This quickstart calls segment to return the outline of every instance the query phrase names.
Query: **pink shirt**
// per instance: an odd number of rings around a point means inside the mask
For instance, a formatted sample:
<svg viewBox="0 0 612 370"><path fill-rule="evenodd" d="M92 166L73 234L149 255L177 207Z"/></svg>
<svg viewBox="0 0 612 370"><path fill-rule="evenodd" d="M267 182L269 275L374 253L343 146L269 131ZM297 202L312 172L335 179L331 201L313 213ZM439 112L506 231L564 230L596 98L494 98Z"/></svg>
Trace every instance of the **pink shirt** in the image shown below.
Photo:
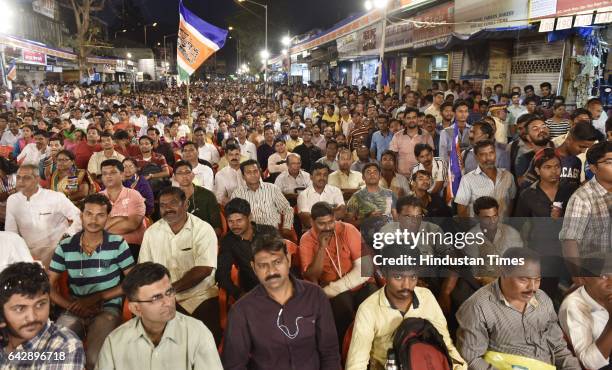
<svg viewBox="0 0 612 370"><path fill-rule="evenodd" d="M433 149L434 145L431 135L420 128L419 133L412 137L409 135L404 133L406 130L401 130L395 134L390 143L389 149L397 153L398 153L398 164L397 172L407 177L411 176L411 170L418 162L415 156L414 151L415 146L420 143L429 144Z"/></svg>
<svg viewBox="0 0 612 370"><path fill-rule="evenodd" d="M129 188L123 187L118 197L114 202L111 199L112 207L110 217L116 217L120 216L124 217L132 215L136 215L144 217L146 212L145 200L138 191ZM122 235L126 242L130 244L141 244L145 230L144 218L139 228L129 233ZM101 192L101 193L108 197L107 189Z"/></svg>

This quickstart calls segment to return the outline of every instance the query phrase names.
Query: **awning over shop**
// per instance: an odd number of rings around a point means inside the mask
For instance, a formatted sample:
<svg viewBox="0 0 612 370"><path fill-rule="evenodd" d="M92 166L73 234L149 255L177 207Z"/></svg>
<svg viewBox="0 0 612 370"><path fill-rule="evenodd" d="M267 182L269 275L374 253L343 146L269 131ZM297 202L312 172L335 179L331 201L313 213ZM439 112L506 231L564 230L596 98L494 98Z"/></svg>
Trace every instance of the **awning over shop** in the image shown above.
<svg viewBox="0 0 612 370"><path fill-rule="evenodd" d="M20 38L14 36L4 35L0 34L0 44L8 46L15 48L38 52L64 59L69 60L77 60L77 55L71 52L66 51L50 47L42 43Z"/></svg>

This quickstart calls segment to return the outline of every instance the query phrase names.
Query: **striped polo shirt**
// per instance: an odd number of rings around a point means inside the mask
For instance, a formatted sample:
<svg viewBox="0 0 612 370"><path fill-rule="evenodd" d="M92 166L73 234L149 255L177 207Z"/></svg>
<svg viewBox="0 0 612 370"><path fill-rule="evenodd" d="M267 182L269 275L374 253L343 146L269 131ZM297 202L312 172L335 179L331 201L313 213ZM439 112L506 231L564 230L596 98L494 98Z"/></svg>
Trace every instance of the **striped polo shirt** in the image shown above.
<svg viewBox="0 0 612 370"><path fill-rule="evenodd" d="M103 231L103 242L90 257L81 250L80 239L83 231L61 241L55 251L50 266L50 270L57 273L68 272L68 283L71 295L77 298L85 297L95 293L116 287L121 283L122 272L135 264L128 245L121 236L110 234ZM119 297L102 303L104 308L122 308L122 298Z"/></svg>

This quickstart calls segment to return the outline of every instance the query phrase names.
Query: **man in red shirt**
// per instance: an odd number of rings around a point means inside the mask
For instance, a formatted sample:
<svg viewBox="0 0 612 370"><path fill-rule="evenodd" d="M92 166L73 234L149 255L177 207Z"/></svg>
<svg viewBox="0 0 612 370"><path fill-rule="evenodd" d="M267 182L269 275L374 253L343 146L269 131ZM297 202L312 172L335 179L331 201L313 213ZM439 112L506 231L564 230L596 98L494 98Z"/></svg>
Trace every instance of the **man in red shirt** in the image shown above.
<svg viewBox="0 0 612 370"><path fill-rule="evenodd" d="M140 154L133 159L135 159L139 170L139 174L144 177L150 184L155 195L163 187L170 184L169 179L171 175L171 171L163 155L157 153L153 151L153 140L147 136L142 136L139 140Z"/></svg>
<svg viewBox="0 0 612 370"><path fill-rule="evenodd" d="M90 159L94 152L101 151L102 149L99 142L100 140L100 133L98 129L94 126L90 125L87 130L86 137L86 141L82 141L76 145L74 149L75 159L75 165L80 169L87 169L88 164Z"/></svg>

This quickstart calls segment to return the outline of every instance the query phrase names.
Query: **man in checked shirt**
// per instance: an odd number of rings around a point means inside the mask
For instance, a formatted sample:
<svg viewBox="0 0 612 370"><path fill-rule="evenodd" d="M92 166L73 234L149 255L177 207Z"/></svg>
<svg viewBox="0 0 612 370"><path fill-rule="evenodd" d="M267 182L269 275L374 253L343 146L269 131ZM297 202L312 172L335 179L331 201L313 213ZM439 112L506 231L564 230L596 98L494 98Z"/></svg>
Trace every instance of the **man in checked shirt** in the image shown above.
<svg viewBox="0 0 612 370"><path fill-rule="evenodd" d="M59 326L49 320L50 302L50 284L46 273L38 263L20 262L9 266L0 273L0 368L4 370L83 370L85 366L85 354L81 340L69 329Z"/></svg>

